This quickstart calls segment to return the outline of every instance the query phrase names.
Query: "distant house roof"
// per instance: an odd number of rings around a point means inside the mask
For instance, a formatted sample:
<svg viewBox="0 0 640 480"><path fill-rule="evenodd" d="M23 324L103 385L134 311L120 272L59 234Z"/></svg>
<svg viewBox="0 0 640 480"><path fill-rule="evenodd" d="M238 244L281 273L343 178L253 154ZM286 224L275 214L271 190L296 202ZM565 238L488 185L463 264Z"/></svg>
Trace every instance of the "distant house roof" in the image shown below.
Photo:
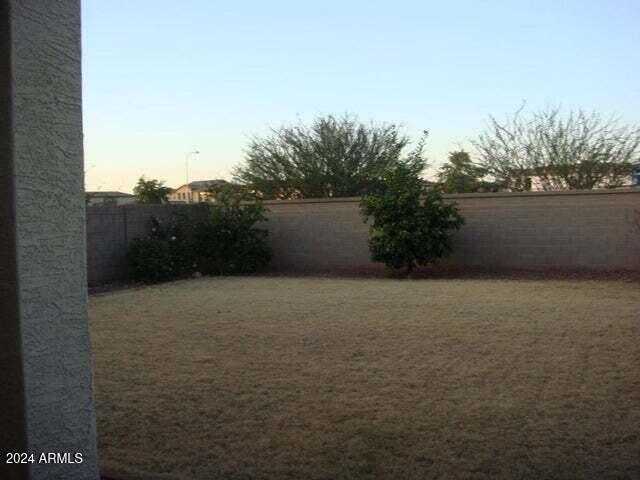
<svg viewBox="0 0 640 480"><path fill-rule="evenodd" d="M134 197L134 195L122 192L112 191L88 191L87 190L86 195L93 197L106 197L110 198L117 197Z"/></svg>
<svg viewBox="0 0 640 480"><path fill-rule="evenodd" d="M177 190L186 186L187 186L192 190L206 190L212 186L221 186L230 184L226 180L218 179L212 179L214 180L209 180L193 181L188 184L184 184L180 186Z"/></svg>
<svg viewBox="0 0 640 480"><path fill-rule="evenodd" d="M554 167L538 166L539 167L523 168L512 168L512 175L521 175L538 176L546 174L550 174L554 173ZM630 164L630 168L633 170L640 168L640 163ZM617 164L610 164L609 167L613 167ZM576 163L576 168L581 164Z"/></svg>

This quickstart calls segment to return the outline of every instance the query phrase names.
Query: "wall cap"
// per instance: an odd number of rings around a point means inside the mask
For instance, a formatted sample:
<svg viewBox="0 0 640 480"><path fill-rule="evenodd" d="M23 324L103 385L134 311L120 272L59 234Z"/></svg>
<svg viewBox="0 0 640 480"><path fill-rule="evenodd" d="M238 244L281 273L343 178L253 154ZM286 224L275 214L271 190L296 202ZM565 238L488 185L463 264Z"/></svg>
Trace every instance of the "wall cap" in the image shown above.
<svg viewBox="0 0 640 480"><path fill-rule="evenodd" d="M640 188L620 188L616 189L573 190L563 191L518 192L496 192L480 193L446 194L442 195L444 199L468 199L504 198L525 197L558 196L595 195L611 195L634 194L640 194ZM284 200L267 200L263 202L266 205L288 205L312 203L356 203L360 202L360 197L341 197L337 198L326 198L306 199Z"/></svg>
<svg viewBox="0 0 640 480"><path fill-rule="evenodd" d="M640 194L640 188L619 188L613 189L576 190L560 191L520 192L496 192L480 193L446 194L442 195L444 199L477 199L500 198L533 197L574 196L611 195ZM262 201L266 205L289 205L323 203L360 203L361 197L339 197L337 198L318 198L287 200L268 200ZM154 204L150 205L133 203L135 204L115 205L99 205L87 206L86 208L93 213L97 213L112 214L122 208L127 209L151 208L160 209L168 207L173 209L183 207L186 205L178 204Z"/></svg>

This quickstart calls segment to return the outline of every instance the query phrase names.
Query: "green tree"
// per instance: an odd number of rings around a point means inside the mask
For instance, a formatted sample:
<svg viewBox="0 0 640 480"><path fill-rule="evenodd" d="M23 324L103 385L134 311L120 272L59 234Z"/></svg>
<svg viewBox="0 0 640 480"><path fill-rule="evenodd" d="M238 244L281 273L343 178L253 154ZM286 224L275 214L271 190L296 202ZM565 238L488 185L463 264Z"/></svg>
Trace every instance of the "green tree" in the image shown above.
<svg viewBox="0 0 640 480"><path fill-rule="evenodd" d="M472 193L485 190L488 183L483 181L485 170L475 165L471 160L469 153L463 150L450 152L447 163L441 166L438 177L443 193Z"/></svg>
<svg viewBox="0 0 640 480"><path fill-rule="evenodd" d="M480 159L479 164L505 188L517 191L530 189L532 176L543 190L591 189L601 187L613 187L621 185L631 173L632 165L640 161L640 128L621 124L617 118L605 118L595 112L590 114L581 110L568 112L565 116L559 107L535 112L528 118L522 117L522 108L503 123L490 116L490 126L474 143Z"/></svg>
<svg viewBox="0 0 640 480"><path fill-rule="evenodd" d="M410 140L394 125L362 124L357 117L348 114L338 118L331 115L318 117L309 125L302 124L275 129L267 136L251 138L244 163L235 169L235 179L263 194L265 198L312 198L358 196L377 187L382 173L389 166L398 163ZM422 140L416 149L422 148ZM422 154L415 150L412 154Z"/></svg>
<svg viewBox="0 0 640 480"><path fill-rule="evenodd" d="M164 182L153 179L146 180L143 175L138 181L133 190L134 195L136 196L139 203L146 204L159 204L168 202L168 196L173 192L171 188L164 186Z"/></svg>
<svg viewBox="0 0 640 480"><path fill-rule="evenodd" d="M439 190L425 191L420 174L425 166L423 159L415 159L397 164L387 169L384 173L380 189L364 197L361 203L361 210L365 221L373 217L370 229L369 247L374 261L381 262L394 271L405 269L408 276L419 265L431 264L452 252L452 230L459 229L464 222L455 204L444 202Z"/></svg>

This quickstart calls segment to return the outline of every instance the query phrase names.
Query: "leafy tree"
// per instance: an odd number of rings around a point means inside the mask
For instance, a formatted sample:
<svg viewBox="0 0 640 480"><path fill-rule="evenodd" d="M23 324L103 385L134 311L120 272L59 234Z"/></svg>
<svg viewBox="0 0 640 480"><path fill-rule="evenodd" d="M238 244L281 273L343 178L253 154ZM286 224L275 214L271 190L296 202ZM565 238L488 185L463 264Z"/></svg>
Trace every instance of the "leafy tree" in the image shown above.
<svg viewBox="0 0 640 480"><path fill-rule="evenodd" d="M444 202L439 190L425 191L420 173L425 167L424 160L414 158L413 160L396 164L388 168L384 173L380 189L364 197L361 203L361 210L365 221L373 217L370 229L369 245L373 261L384 262L386 266L396 271L405 269L408 276L419 265L431 264L452 252L451 231L460 228L463 222L456 205Z"/></svg>
<svg viewBox="0 0 640 480"><path fill-rule="evenodd" d="M265 198L312 198L357 196L376 188L382 173L389 166L399 162L403 151L409 143L409 139L400 133L395 125L362 124L358 118L347 114L340 118L330 115L316 118L310 126L302 124L272 130L268 136L251 138L244 163L235 170L235 179L263 194ZM421 154L422 140L412 154Z"/></svg>
<svg viewBox="0 0 640 480"><path fill-rule="evenodd" d="M450 152L447 163L441 166L438 177L443 193L472 193L482 191L486 191L487 183L482 180L485 174L485 170L475 165L471 160L469 153L463 150Z"/></svg>
<svg viewBox="0 0 640 480"><path fill-rule="evenodd" d="M170 194L171 194L172 190L171 188L164 186L164 182L153 179L146 180L144 176L141 176L133 190L134 195L136 196L139 203L146 204L157 204L166 203Z"/></svg>
<svg viewBox="0 0 640 480"><path fill-rule="evenodd" d="M599 187L613 187L621 185L631 172L631 166L640 160L640 127L621 125L617 118L604 118L595 112L590 114L580 110L563 115L559 107L534 113L530 118L522 118L522 108L511 118L502 123L490 116L490 126L474 143L479 155L481 166L505 188L518 191L531 189L531 177L537 178L543 190L593 189Z"/></svg>

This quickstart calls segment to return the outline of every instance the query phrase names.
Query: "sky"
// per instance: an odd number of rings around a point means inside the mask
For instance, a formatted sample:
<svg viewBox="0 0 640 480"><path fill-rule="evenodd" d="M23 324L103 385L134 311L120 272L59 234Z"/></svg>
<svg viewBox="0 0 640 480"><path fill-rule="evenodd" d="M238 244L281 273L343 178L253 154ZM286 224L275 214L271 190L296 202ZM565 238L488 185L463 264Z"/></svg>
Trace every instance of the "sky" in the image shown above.
<svg viewBox="0 0 640 480"><path fill-rule="evenodd" d="M140 175L161 180L175 188L186 182L185 159L190 151L201 152L189 157L189 180L231 178L232 169L242 162L249 137L266 134L270 128L310 120L319 115L353 113L362 120L402 125L405 133L416 140L425 128L430 132L426 152L430 177L453 149L473 150L471 142L486 126L490 114L502 120L526 103L527 112L560 105L566 110L579 108L617 115L626 123L640 124L640 4L637 0L437 1L325 0L321 2L286 1L144 0L83 0L83 81L86 190L131 192Z"/></svg>

